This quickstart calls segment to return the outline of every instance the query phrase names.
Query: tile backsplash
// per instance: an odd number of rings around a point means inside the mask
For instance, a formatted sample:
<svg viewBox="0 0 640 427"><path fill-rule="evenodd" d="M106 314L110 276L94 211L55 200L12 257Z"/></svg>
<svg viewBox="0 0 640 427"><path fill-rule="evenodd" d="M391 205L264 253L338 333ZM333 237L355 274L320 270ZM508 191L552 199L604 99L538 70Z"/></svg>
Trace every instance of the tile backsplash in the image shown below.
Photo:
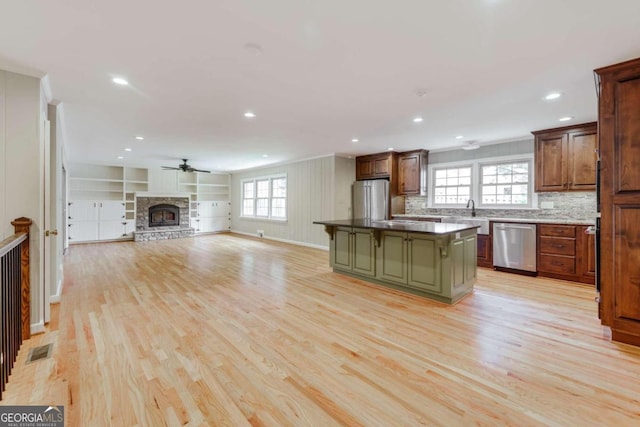
<svg viewBox="0 0 640 427"><path fill-rule="evenodd" d="M538 206L545 206L549 202L553 203L553 208L547 209L494 209L476 208L478 217L513 218L556 219L594 220L596 213L596 196L594 191L588 192L546 192L538 193ZM423 208L427 203L427 197L416 196L412 197L408 196L405 199L405 213L409 215L469 215L471 210L462 208Z"/></svg>

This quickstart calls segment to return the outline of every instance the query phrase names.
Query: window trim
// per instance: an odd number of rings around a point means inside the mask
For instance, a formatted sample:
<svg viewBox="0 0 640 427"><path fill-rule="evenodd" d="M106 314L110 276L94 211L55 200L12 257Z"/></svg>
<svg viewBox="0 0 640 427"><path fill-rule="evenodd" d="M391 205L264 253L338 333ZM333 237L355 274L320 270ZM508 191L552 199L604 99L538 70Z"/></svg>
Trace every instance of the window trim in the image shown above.
<svg viewBox="0 0 640 427"><path fill-rule="evenodd" d="M457 209L466 208L466 204L434 204L435 188L435 169L446 169L472 166L471 178L471 190L470 197L474 200L476 208L491 209L511 209L515 210L538 209L538 196L534 189L535 175L535 170L534 153L521 154L496 157L489 157L451 162L428 164L428 174L429 178L427 200L427 207L433 209ZM504 205L482 204L481 197L481 166L504 163L510 163L525 162L529 162L530 171L529 176L529 185L530 203L526 205Z"/></svg>
<svg viewBox="0 0 640 427"><path fill-rule="evenodd" d="M273 174L275 175L262 176L258 176L250 178L241 179L240 186L240 218L247 219L261 220L265 221L284 222L288 221L288 209L289 205L288 201L289 197L289 187L287 174ZM275 179L284 179L286 187L284 196L285 204L285 217L272 217L273 183ZM257 181L268 181L267 216L257 215L257 200L265 198L258 198ZM244 195L246 183L253 183L253 211L252 215L246 215L244 212L244 203L245 199ZM277 197L277 199L281 199L283 197Z"/></svg>

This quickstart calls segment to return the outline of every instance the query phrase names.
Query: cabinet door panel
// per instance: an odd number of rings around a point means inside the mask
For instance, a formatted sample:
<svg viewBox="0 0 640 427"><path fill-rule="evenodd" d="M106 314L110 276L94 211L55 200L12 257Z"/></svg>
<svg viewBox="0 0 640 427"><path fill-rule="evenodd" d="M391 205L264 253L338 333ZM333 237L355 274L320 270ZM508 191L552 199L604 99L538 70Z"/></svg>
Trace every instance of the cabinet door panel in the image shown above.
<svg viewBox="0 0 640 427"><path fill-rule="evenodd" d="M125 208L124 203L120 201L115 201L108 200L104 201L100 201L99 204L100 208L99 211L99 215L100 221L108 221L123 220L125 216Z"/></svg>
<svg viewBox="0 0 640 427"><path fill-rule="evenodd" d="M407 156L400 156L398 162L399 186L399 194L420 194L420 158L418 154Z"/></svg>
<svg viewBox="0 0 640 427"><path fill-rule="evenodd" d="M640 206L621 206L616 209L615 234L615 256L616 262L615 267L615 300L614 305L616 318L630 319L636 321L640 321L640 226Z"/></svg>
<svg viewBox="0 0 640 427"><path fill-rule="evenodd" d="M229 202L225 201L216 201L212 202L212 209L211 216L218 217L224 216L228 216L230 211Z"/></svg>
<svg viewBox="0 0 640 427"><path fill-rule="evenodd" d="M79 200L71 202L69 209L69 216L71 221L98 221L98 202L96 201Z"/></svg>
<svg viewBox="0 0 640 427"><path fill-rule="evenodd" d="M370 230L360 229L353 229L353 246L354 250L353 271L362 274L373 276L375 275L375 244Z"/></svg>
<svg viewBox="0 0 640 427"><path fill-rule="evenodd" d="M70 242L96 241L99 238L98 233L98 221L74 221L69 228L69 232Z"/></svg>
<svg viewBox="0 0 640 427"><path fill-rule="evenodd" d="M382 243L378 253L379 278L403 284L407 284L407 254L406 233L384 232L382 235Z"/></svg>
<svg viewBox="0 0 640 427"><path fill-rule="evenodd" d="M334 250L332 263L334 268L338 268L351 270L352 266L351 259L351 240L350 236L351 230L350 228L336 228L334 235Z"/></svg>
<svg viewBox="0 0 640 427"><path fill-rule="evenodd" d="M569 133L569 151L568 156L569 166L568 171L569 175L568 180L568 188L574 190L594 190L596 178L596 160L597 136L595 128L594 131Z"/></svg>
<svg viewBox="0 0 640 427"><path fill-rule="evenodd" d="M99 240L113 239L117 239L122 238L125 231L125 225L122 220L115 220L111 221L100 221L99 226Z"/></svg>
<svg viewBox="0 0 640 427"><path fill-rule="evenodd" d="M640 191L640 169L637 164L640 157L640 120L638 120L638 114L640 107L640 78L639 78L618 83L616 88L617 96L617 124L618 128L616 144L616 178L615 182L617 183L616 193L625 192Z"/></svg>
<svg viewBox="0 0 640 427"><path fill-rule="evenodd" d="M566 144L566 135L560 135L545 137L541 136L536 139L536 151L535 155L536 169L535 183L536 191L560 191L565 189L567 162L565 150Z"/></svg>
<svg viewBox="0 0 640 427"><path fill-rule="evenodd" d="M436 244L436 240L423 237L419 235L411 234L409 243L408 256L409 260L408 265L408 285L434 292L441 292L442 288L441 283L441 267L439 250Z"/></svg>

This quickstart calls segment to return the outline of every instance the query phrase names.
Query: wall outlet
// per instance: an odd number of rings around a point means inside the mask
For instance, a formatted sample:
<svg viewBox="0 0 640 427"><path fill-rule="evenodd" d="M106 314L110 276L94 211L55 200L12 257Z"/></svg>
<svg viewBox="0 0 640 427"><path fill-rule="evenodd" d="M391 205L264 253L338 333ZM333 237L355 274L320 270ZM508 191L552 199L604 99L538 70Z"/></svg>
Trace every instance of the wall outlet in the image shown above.
<svg viewBox="0 0 640 427"><path fill-rule="evenodd" d="M554 202L550 201L540 202L540 208L543 209L553 209L554 207Z"/></svg>
<svg viewBox="0 0 640 427"><path fill-rule="evenodd" d="M258 235L261 239L264 235L264 230L258 229L257 232Z"/></svg>

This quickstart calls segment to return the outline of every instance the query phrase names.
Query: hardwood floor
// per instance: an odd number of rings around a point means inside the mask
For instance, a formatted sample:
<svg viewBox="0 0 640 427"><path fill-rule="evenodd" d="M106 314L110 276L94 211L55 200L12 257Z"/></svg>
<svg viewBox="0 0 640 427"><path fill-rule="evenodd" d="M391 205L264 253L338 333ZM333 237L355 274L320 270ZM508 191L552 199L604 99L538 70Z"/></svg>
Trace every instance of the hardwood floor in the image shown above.
<svg viewBox="0 0 640 427"><path fill-rule="evenodd" d="M431 425L453 426L482 425L627 426L640 424L640 349L611 342L598 321L593 287L565 282L481 270L474 293L452 307L333 273L328 266L328 252L232 235L213 235L187 239L141 243L108 243L73 246L65 261L65 282L62 303L54 307L49 331L25 342L1 404L64 404L68 426L159 426L163 425L260 426L408 426ZM54 343L52 358L24 365L29 348L49 342Z"/></svg>

